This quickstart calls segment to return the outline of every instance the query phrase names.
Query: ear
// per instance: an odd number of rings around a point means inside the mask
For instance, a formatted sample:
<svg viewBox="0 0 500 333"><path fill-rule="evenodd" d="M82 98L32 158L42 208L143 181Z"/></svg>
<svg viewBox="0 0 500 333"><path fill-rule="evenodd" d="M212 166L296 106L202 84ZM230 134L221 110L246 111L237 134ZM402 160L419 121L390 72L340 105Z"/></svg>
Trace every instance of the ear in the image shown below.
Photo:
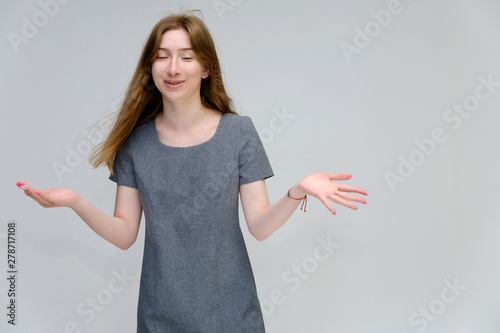
<svg viewBox="0 0 500 333"><path fill-rule="evenodd" d="M209 69L206 67L205 67L202 73L202 79L205 79L209 76L210 72L209 74Z"/></svg>

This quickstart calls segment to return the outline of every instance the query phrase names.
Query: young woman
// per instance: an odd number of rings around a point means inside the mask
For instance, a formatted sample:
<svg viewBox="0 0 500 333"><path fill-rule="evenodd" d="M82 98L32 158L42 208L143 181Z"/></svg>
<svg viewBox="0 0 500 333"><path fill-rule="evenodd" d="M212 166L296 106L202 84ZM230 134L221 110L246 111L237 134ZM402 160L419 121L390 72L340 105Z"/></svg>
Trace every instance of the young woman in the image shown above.
<svg viewBox="0 0 500 333"><path fill-rule="evenodd" d="M91 157L94 166L107 165L111 172L110 179L117 183L115 210L112 216L102 212L71 190L58 188L37 191L22 181L17 184L29 196L44 207L70 207L98 234L121 249L127 249L136 241L143 209L145 214L146 232L138 311L138 332L265 332L264 325L251 268L238 220L238 198L239 194L249 231L257 240L264 240L285 223L301 202L309 195L318 198L335 215L335 210L330 201L357 210L355 202L366 204L365 198L350 193L368 194L358 187L336 183L331 180L349 180L350 174L317 173L309 175L290 188L278 202L270 206L265 181L273 173L262 144L250 118L237 115L224 88L220 67L213 41L204 23L191 13L171 15L158 22L148 39L112 133Z"/></svg>

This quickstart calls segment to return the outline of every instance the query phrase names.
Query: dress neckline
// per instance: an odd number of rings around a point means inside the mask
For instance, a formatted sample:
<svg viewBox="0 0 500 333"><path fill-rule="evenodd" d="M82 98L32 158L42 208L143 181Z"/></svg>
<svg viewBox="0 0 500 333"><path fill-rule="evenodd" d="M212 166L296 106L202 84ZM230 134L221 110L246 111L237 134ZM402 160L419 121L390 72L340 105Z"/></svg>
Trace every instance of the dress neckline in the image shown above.
<svg viewBox="0 0 500 333"><path fill-rule="evenodd" d="M151 120L151 126L155 137L155 141L165 148L174 149L191 149L199 147L207 144L214 140L218 135L222 126L223 120L225 117L226 113L222 113L219 120L215 133L207 140L201 143L195 145L183 147L175 146L171 146L164 143L160 140L157 129L156 128L156 124L155 118L154 116Z"/></svg>

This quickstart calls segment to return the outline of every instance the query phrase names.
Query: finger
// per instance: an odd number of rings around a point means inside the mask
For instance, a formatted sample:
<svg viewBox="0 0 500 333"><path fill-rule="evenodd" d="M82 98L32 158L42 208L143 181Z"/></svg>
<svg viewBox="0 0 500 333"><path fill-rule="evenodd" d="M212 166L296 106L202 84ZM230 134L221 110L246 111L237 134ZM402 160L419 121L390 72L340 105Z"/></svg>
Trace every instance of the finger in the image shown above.
<svg viewBox="0 0 500 333"><path fill-rule="evenodd" d="M30 196L31 193L35 193L34 192L33 188L26 184L27 183L21 182L19 182L16 184L20 189L24 190L25 194L29 196Z"/></svg>
<svg viewBox="0 0 500 333"><path fill-rule="evenodd" d="M49 196L50 189L48 190L42 190L34 189L27 185L25 186L26 190L25 194L26 193L35 201L45 208L48 208L55 207L50 195Z"/></svg>
<svg viewBox="0 0 500 333"><path fill-rule="evenodd" d="M341 184L338 188L339 191L348 192L354 192L359 193L365 195L367 195L367 191L361 188L357 187L351 185Z"/></svg>
<svg viewBox="0 0 500 333"><path fill-rule="evenodd" d="M336 215L336 211L332 204L330 203L328 199L324 198L322 198L320 199L330 212L334 215Z"/></svg>
<svg viewBox="0 0 500 333"><path fill-rule="evenodd" d="M26 182L20 181L21 182L17 182L16 185L21 189L25 191L28 189L26 188L30 188L28 184Z"/></svg>
<svg viewBox="0 0 500 333"><path fill-rule="evenodd" d="M26 192L26 187L25 189L26 183L24 182L16 182L16 186L20 188L21 189Z"/></svg>
<svg viewBox="0 0 500 333"><path fill-rule="evenodd" d="M328 196L328 198L336 203L352 209L354 210L358 210L358 208L355 204L348 201L344 199L339 196L334 194L335 195L332 195Z"/></svg>
<svg viewBox="0 0 500 333"><path fill-rule="evenodd" d="M352 178L352 175L344 173L327 173L327 174L331 181L332 180L348 180Z"/></svg>
<svg viewBox="0 0 500 333"><path fill-rule="evenodd" d="M36 190L34 189L30 186L25 183L19 182L24 185L22 185L25 191L26 196L27 195L40 204L43 205L44 201L40 196L40 190Z"/></svg>
<svg viewBox="0 0 500 333"><path fill-rule="evenodd" d="M355 201L363 204L367 204L367 203L366 199L363 198L358 196L349 194L344 192L339 192L335 194L337 195L343 199L349 201Z"/></svg>
<svg viewBox="0 0 500 333"><path fill-rule="evenodd" d="M43 207L48 208L57 207L55 203L54 202L54 196L50 193L52 189L48 189L50 190L40 190L36 192L37 196L37 200Z"/></svg>
<svg viewBox="0 0 500 333"><path fill-rule="evenodd" d="M36 190L34 194L34 200L35 200L41 205L45 207L47 207L50 203L46 197L44 191L40 190Z"/></svg>
<svg viewBox="0 0 500 333"><path fill-rule="evenodd" d="M21 188L30 196L34 197L36 194L34 193L38 193L38 190L33 189L33 188L25 183L24 184Z"/></svg>

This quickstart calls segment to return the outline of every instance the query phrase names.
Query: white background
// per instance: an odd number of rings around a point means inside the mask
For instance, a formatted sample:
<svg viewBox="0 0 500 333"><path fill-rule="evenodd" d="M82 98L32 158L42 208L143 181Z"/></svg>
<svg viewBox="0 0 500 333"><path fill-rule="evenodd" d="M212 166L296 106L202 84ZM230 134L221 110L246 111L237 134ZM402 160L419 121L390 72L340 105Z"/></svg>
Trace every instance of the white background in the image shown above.
<svg viewBox="0 0 500 333"><path fill-rule="evenodd" d="M251 116L262 138L276 175L267 182L272 202L278 200L290 186L309 173L319 171L346 172L354 175L348 183L368 189L368 204L356 212L340 206L334 217L317 200L310 198L306 214L298 210L288 223L263 243L250 238L242 220L268 332L412 333L417 332L500 332L500 293L499 158L500 46L498 42L500 2L494 0L308 1L229 1L73 1L55 6L53 0L3 0L0 6L0 89L1 195L0 236L2 277L0 281L1 332L135 332L143 229L135 246L123 252L97 236L69 209L44 209L24 196L14 184L21 179L38 188L65 187L73 189L105 212L113 213L115 184L108 180L107 169L92 170L86 159L87 137L82 133L117 109L135 68L145 40L156 22L170 12L200 8L216 43L228 90L240 113ZM16 221L17 270L16 327L7 324L7 222ZM327 257L317 238L339 245ZM374 18L389 7L398 13L378 23ZM462 116L449 110L465 102L472 103ZM441 131L441 142L429 144L434 130ZM491 90L481 86L480 77L495 82ZM401 177L392 186L386 175ZM130 279L120 283L115 276L123 274ZM460 289L450 290L449 284L458 284ZM37 23L36 31L25 26ZM422 149L415 141L428 143ZM341 50L351 47L351 55ZM89 304L96 298L95 309Z"/></svg>

